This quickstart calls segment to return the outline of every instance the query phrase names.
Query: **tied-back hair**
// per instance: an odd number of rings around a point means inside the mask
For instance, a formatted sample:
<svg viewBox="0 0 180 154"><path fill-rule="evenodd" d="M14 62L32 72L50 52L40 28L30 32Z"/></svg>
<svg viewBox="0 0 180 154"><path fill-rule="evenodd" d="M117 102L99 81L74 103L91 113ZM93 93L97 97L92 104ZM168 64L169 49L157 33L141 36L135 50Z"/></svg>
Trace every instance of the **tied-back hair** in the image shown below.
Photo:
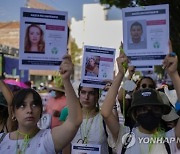
<svg viewBox="0 0 180 154"><path fill-rule="evenodd" d="M12 101L12 107L14 112L16 110L14 109L19 109L22 104L23 106L24 102L24 101L28 94L32 94L33 96L34 104L40 107L41 111L40 117L41 116L42 116L43 107L42 100L39 94L34 90L30 88L26 89L23 89L19 91L19 92L15 94Z"/></svg>
<svg viewBox="0 0 180 154"><path fill-rule="evenodd" d="M99 101L98 101L100 96L99 89L100 88L93 88L95 93L95 95L97 95L96 109L97 113L99 110ZM80 98L80 93L82 88L84 87L80 85L82 84L79 84L78 91L78 95Z"/></svg>
<svg viewBox="0 0 180 154"><path fill-rule="evenodd" d="M38 51L43 52L44 52L45 48L44 35L44 33L40 26L36 24L32 24L28 26L26 30L25 39L25 51L30 51L32 45L29 37L29 32L31 27L35 27L39 29L40 31L40 40L38 46Z"/></svg>

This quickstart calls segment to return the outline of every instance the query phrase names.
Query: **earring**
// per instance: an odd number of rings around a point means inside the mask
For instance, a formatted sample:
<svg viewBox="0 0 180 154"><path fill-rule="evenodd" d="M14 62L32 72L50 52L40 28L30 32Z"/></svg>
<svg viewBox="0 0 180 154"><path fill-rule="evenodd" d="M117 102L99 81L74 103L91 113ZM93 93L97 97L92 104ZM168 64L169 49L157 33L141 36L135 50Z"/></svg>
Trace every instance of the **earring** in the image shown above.
<svg viewBox="0 0 180 154"><path fill-rule="evenodd" d="M17 120L15 116L12 116L12 120L15 121Z"/></svg>

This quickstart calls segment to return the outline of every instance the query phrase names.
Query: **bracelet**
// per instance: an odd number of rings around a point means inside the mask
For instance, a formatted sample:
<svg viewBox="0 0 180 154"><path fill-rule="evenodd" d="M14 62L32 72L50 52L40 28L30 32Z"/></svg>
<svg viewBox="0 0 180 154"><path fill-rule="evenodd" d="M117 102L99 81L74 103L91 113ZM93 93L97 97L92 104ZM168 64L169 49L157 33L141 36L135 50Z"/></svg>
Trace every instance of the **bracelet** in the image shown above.
<svg viewBox="0 0 180 154"><path fill-rule="evenodd" d="M175 105L176 112L177 111L179 111L180 109L180 101L178 100Z"/></svg>
<svg viewBox="0 0 180 154"><path fill-rule="evenodd" d="M175 52L171 52L170 51L169 56L174 57L176 56L176 53Z"/></svg>

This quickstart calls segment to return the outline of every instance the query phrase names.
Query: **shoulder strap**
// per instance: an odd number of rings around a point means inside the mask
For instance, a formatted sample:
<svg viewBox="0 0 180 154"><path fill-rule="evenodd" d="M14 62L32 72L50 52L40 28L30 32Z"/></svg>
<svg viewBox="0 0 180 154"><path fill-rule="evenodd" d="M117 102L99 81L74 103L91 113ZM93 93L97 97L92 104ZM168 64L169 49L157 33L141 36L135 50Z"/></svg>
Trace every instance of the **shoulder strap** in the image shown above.
<svg viewBox="0 0 180 154"><path fill-rule="evenodd" d="M108 137L108 133L107 133L105 121L103 119L103 126L106 136L107 137Z"/></svg>
<svg viewBox="0 0 180 154"><path fill-rule="evenodd" d="M126 138L124 143L122 147L121 154L125 154L127 147L131 141L132 139L132 134L131 136L132 130L132 128L130 128L130 131Z"/></svg>
<svg viewBox="0 0 180 154"><path fill-rule="evenodd" d="M0 143L1 143L6 135L6 133L3 133L0 139Z"/></svg>
<svg viewBox="0 0 180 154"><path fill-rule="evenodd" d="M103 126L107 139L108 137L108 133L107 133L105 121L103 119ZM109 154L112 154L113 152L111 147L109 145L108 148Z"/></svg>
<svg viewBox="0 0 180 154"><path fill-rule="evenodd" d="M168 142L164 142L164 144L168 154L171 154L170 146Z"/></svg>

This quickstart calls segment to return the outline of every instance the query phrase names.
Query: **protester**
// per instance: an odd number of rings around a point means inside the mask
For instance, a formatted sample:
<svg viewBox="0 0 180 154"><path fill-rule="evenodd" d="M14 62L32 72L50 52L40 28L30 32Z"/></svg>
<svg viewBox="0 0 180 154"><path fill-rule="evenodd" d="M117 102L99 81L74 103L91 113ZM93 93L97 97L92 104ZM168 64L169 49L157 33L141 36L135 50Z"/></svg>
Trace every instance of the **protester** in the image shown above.
<svg viewBox="0 0 180 154"><path fill-rule="evenodd" d="M126 91L121 87L118 93L118 100L120 104L121 110L121 111L125 117L124 116L125 120L125 124L124 122L125 125L130 127L134 127L135 123L135 121L128 115L128 111L131 105L132 97L132 92L134 91L128 92ZM150 77L144 76L138 81L137 80L136 87L134 90L135 91L140 89L149 88L155 89L156 88L156 84L154 80ZM130 69L130 72L131 72L128 77L130 80L131 78L134 73L134 71L131 71L133 69ZM123 94L124 92L124 96ZM123 98L124 97L126 98Z"/></svg>
<svg viewBox="0 0 180 154"><path fill-rule="evenodd" d="M61 123L63 122L59 121L59 117L62 109L66 106L66 99L64 87L63 85L59 86L59 87L54 85L53 87L49 88L50 97L47 102L45 106L45 109L46 113L47 113L51 115L51 123L50 128L57 127L55 126L61 125Z"/></svg>
<svg viewBox="0 0 180 154"><path fill-rule="evenodd" d="M100 145L101 147L101 153L104 154L108 154L108 147L107 138L105 132L105 130L103 124L103 119L99 111L99 106L98 102L99 98L99 89L95 88L86 87L82 87L80 84L78 91L79 97L80 104L81 103L83 115L83 121L76 135L72 141L71 143L88 144Z"/></svg>
<svg viewBox="0 0 180 154"><path fill-rule="evenodd" d="M45 51L44 33L40 26L36 24L32 24L28 26L26 30L25 39L25 52L35 52L44 53Z"/></svg>
<svg viewBox="0 0 180 154"><path fill-rule="evenodd" d="M104 128L103 120L101 115L99 112L99 106L98 102L99 98L99 89L95 88L86 87L82 87L80 84L78 90L79 99L81 104L83 115L83 121L76 135L72 141L72 145L75 143L80 144L84 144L85 146L89 144L94 145L100 145L102 154L107 154L109 153L107 141L107 137L105 131L106 128ZM66 150L67 152L67 149L65 149L62 151Z"/></svg>
<svg viewBox="0 0 180 154"><path fill-rule="evenodd" d="M176 144L176 137L180 137L180 133L178 128L180 127L180 122L177 123L176 128L171 130L167 132L164 132L159 125L160 125L160 121L163 114L169 113L171 109L169 105L164 104L159 92L151 88L145 88L134 92L132 100L132 104L128 112L135 120L138 124L136 128L131 129L118 123L118 122L113 115L112 112L114 101L118 92L119 87L124 75L122 64L123 62L127 61L127 57L122 53L117 59L117 63L118 65L119 71L114 80L109 90L101 110L101 113L113 137L116 148L118 154L120 153L124 154L125 153L149 153L153 154L162 153L175 153L176 149L176 146L179 146L179 143ZM145 143L138 140L144 138L148 139L152 138L157 140L153 143L151 142ZM165 136L167 139L174 138L174 142L167 143L164 139ZM160 143L156 142L159 138L163 141Z"/></svg>
<svg viewBox="0 0 180 154"><path fill-rule="evenodd" d="M60 126L54 127L52 130L48 129L41 130L37 127L37 123L41 116L42 112L42 101L40 96L35 90L31 89L23 89L18 93L14 96L12 104L13 111L13 115L16 119L18 123L18 129L15 131L7 134L1 142L0 147L0 153L23 153L30 154L34 153L53 154L57 153L70 142L76 133L82 120L82 113L79 102L73 89L72 85L70 81L70 76L73 70L73 65L70 57L68 55L64 56L64 57L60 67L60 72L62 76L66 94L67 96L67 102L69 109L69 114L67 120Z"/></svg>

